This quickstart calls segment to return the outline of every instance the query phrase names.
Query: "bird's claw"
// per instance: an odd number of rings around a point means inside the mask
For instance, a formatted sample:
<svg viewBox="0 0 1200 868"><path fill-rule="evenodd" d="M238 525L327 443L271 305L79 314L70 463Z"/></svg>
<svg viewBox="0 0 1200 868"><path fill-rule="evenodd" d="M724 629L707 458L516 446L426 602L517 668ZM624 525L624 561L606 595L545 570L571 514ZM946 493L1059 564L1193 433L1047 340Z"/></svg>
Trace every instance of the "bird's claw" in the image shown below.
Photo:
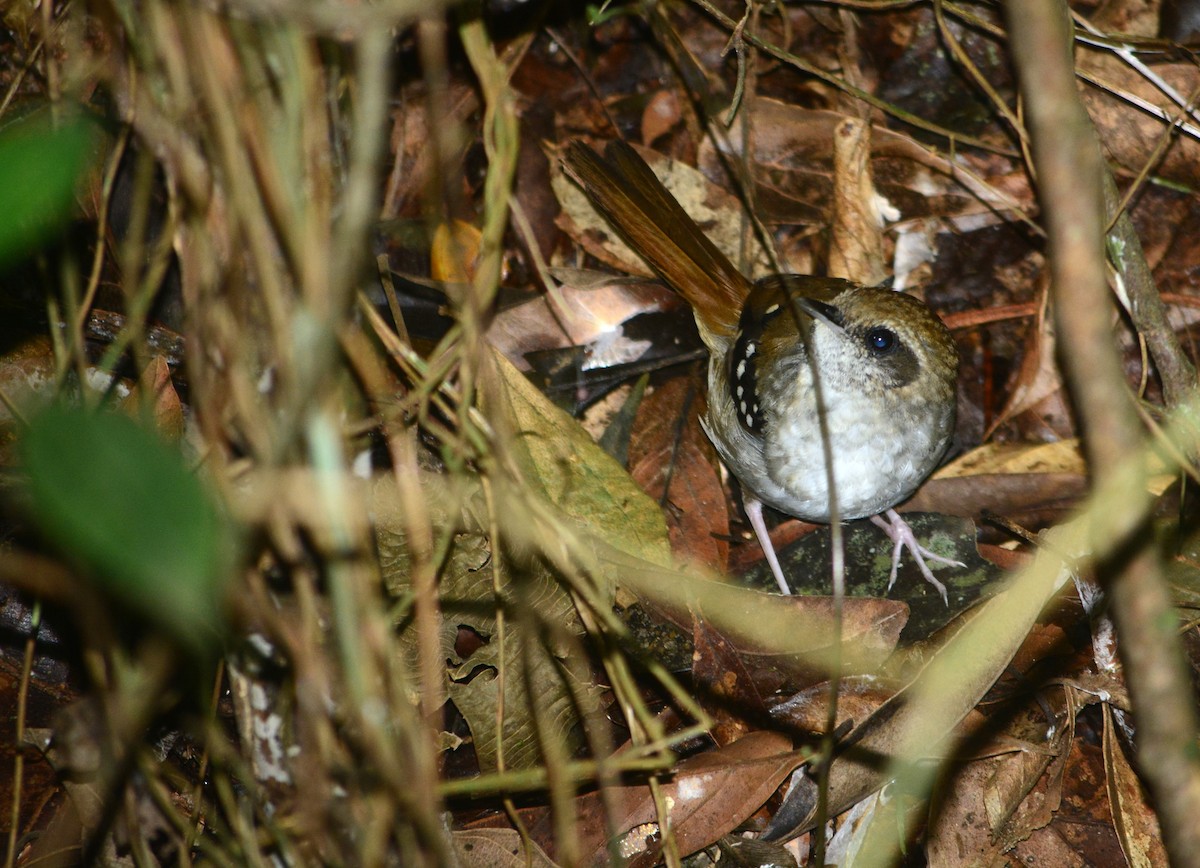
<svg viewBox="0 0 1200 868"><path fill-rule="evenodd" d="M884 531L894 544L892 562L887 590L890 591L896 580L902 550L907 547L911 552L925 580L937 590L944 603L949 606L947 587L934 576L926 561L930 560L955 567L965 567L965 563L938 555L919 544L911 527L894 509L889 509L882 515L873 516L870 520Z"/></svg>

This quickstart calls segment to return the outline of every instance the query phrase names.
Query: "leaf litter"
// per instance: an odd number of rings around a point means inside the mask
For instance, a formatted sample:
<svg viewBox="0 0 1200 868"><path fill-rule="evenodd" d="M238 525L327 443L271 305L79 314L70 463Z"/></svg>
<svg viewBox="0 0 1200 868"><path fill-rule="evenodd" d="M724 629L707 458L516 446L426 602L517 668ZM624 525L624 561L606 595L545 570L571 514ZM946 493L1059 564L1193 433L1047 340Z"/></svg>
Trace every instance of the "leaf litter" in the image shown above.
<svg viewBox="0 0 1200 868"><path fill-rule="evenodd" d="M931 865L1058 858L1067 864L1161 864L1161 831L1131 759L1133 729L1119 674L1096 674L1084 612L1069 591L1041 611L1064 578L1047 565L1038 581L1013 587L1013 563L1084 551L1069 523L1088 491L1070 400L1058 373L1033 185L1011 128L948 50L947 31L1008 103L1015 99L1004 58L1003 22L984 4L955 4L948 32L925 6L854 14L852 3L754 11L732 35L699 5L517 28L494 45L522 99L517 199L534 237L504 236L503 311L472 311L467 290L485 256L486 160L496 147L477 110L492 99L455 66L445 80L401 75L394 87L376 246L388 278L364 290L379 321L332 314L376 356L371 364L340 336L351 375L314 391L346 412L336 436L347 452L375 457L371 481L343 482L362 510L331 520L315 428L296 440L271 419L305 418L305 347L283 309L320 310L319 294L289 296L275 268L293 269L302 286L318 272L292 237L240 259L226 242L230 226L280 227L217 179L210 211L181 194L218 155L145 120L133 130L165 164L180 213L208 220L213 256L198 256L197 223L177 228L190 325L187 390L176 391L177 365L142 349L144 306L135 293L99 293L95 310L121 309L125 409L214 469L217 490L257 545L229 621L257 647L231 649L225 678L240 698L214 707L217 730L171 718L178 706L128 704L157 646L104 644L123 604L103 595L81 640L109 661L110 681L93 669L60 693L21 663L23 638L5 648L6 690L105 699L83 730L33 714L23 725L78 750L109 737L149 776L140 790L118 761L81 799L102 802L128 786L128 807L68 822L55 779L24 772L20 832L48 831L22 858L85 847L117 826L109 851L149 853L151 833L180 852L232 853L253 827L275 830L267 850L352 862L365 855L456 856L465 864L652 863L733 848L743 834L802 839L793 855L811 854L816 816L843 815L837 842L862 841L907 772L899 758L944 762L938 785L913 784L911 842ZM569 137L612 138L617 128L672 180L674 193L748 274L766 273L774 255L793 270L886 267L902 287L922 295L954 326L964 360L953 458L911 503L913 524L970 568L952 579L949 609L906 569L886 600L874 527L848 525L844 545L851 596L833 623L830 534L776 515L781 557L806 593L788 601L771 594L736 496L697 423L704 398L689 314L669 297L623 278L647 273L558 173L555 151ZM1123 4L1080 4L1078 68L1092 116L1185 345L1192 341L1195 134L1162 83L1190 95L1196 70L1175 56L1148 72L1092 32L1110 30L1149 52L1147 24ZM0 375L5 394L28 391L30 369L52 388L85 367L86 346L41 341L4 354ZM596 413L597 399L651 372L611 459L570 415ZM1135 330L1121 319L1113 333L1150 421L1161 419L1162 392ZM835 168L833 139L848 120L865 129L874 197ZM449 839L402 795L405 750L448 809ZM1163 537L1190 537L1175 472L1154 481ZM334 184L302 207L282 196L258 152L264 209L299 207L314 238ZM47 560L18 582L18 608L53 590L53 555L20 537L20 548ZM168 734L164 761L113 724L134 710ZM428 88L460 126L437 145L457 155L438 167ZM254 737L279 751L281 775L234 761ZM446 212L432 231L398 231L435 207L425 199L439 173ZM327 46L318 21L293 10L289 39ZM112 287L139 278L134 258L117 254L102 264ZM768 40L834 76L819 79L749 40ZM178 26L165 11L148 46L170 53ZM220 788L235 779L259 807L238 814ZM242 110L260 123L281 107L250 91ZM144 85L103 72L121 98L147 99ZM248 291L201 305L248 268ZM825 733L833 667L839 696L833 734ZM283 149L301 173L318 171L277 140L254 147ZM853 98L857 86L887 101L886 111ZM1190 560L1179 561L1178 595L1188 597ZM335 820L349 817L363 836L338 836ZM822 809L813 784L823 769L830 786ZM651 632L670 633L671 653L655 651ZM150 118L171 117L160 86ZM411 824L416 838L388 831L396 816ZM360 74L315 63L332 79ZM205 10L204 39L223 18ZM272 826L271 815L295 819L294 831Z"/></svg>

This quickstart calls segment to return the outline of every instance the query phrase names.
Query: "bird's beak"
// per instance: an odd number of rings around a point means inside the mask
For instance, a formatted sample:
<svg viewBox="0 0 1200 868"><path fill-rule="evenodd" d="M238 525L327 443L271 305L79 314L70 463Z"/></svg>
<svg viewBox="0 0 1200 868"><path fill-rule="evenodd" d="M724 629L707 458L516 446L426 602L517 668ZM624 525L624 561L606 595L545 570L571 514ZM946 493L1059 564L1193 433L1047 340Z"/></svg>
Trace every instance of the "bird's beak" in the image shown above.
<svg viewBox="0 0 1200 868"><path fill-rule="evenodd" d="M815 299L801 297L795 299L796 305L807 314L840 332L844 327L844 321L842 313L837 307Z"/></svg>

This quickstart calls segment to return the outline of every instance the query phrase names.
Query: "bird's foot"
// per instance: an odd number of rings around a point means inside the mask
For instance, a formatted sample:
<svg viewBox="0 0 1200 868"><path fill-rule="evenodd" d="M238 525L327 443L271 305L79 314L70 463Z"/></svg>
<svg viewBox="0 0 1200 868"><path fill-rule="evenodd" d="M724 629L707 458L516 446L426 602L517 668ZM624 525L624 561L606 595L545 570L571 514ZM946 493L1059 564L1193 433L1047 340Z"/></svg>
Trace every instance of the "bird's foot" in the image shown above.
<svg viewBox="0 0 1200 868"><path fill-rule="evenodd" d="M764 520L762 503L755 499L744 494L743 503L745 511L762 549L768 563L783 595L791 595L790 587L784 577Z"/></svg>
<svg viewBox="0 0 1200 868"><path fill-rule="evenodd" d="M965 567L962 562L937 555L919 544L909 524L893 509L888 509L884 514L871 517L871 521L884 531L894 543L892 562L889 581L887 588L890 592L896 580L902 550L907 547L912 553L925 580L938 591L944 602L948 606L948 594L945 585L935 578L927 563L930 560L952 566Z"/></svg>

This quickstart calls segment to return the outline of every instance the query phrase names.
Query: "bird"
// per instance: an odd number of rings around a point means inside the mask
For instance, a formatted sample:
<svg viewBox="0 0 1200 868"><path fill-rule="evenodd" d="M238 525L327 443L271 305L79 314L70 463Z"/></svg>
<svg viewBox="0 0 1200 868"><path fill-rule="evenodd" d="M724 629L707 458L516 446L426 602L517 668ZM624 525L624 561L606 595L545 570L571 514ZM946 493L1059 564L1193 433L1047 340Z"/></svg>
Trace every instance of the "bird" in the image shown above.
<svg viewBox="0 0 1200 868"><path fill-rule="evenodd" d="M774 274L752 282L712 243L631 145L615 139L601 155L581 140L572 140L562 149L561 165L595 208L642 259L692 307L701 338L709 351L707 408L701 424L726 467L741 484L744 509L781 592L791 594L766 527L762 506L817 524L849 520L868 517L893 540L890 592L904 548L910 550L924 577L948 604L947 587L933 575L927 561L964 566L921 547L909 524L894 510L934 471L949 447L955 424L958 351L948 328L921 300L885 286L868 286L844 279L797 274Z"/></svg>

